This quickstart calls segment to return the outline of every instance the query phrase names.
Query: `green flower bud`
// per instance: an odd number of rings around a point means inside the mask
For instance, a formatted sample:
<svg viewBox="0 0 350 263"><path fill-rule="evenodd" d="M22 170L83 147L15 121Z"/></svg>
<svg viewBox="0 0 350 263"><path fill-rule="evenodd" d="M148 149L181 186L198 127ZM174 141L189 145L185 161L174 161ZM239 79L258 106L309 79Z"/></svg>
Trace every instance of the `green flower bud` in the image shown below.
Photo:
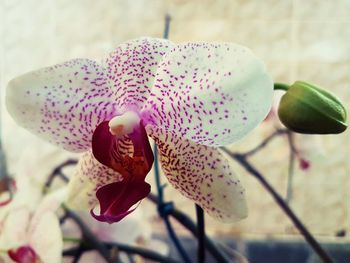
<svg viewBox="0 0 350 263"><path fill-rule="evenodd" d="M295 132L307 134L336 134L345 131L347 127L346 120L347 115L344 107L340 101L332 94L314 85L301 81L297 81L292 85L290 86L282 97L279 105L278 114L281 121L286 127Z"/></svg>

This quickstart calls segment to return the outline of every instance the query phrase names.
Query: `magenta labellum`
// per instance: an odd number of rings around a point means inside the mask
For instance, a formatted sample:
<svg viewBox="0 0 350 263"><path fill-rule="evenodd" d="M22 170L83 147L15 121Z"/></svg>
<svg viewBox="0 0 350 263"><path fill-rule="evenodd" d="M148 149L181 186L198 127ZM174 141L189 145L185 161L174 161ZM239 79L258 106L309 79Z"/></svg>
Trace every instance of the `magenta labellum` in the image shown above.
<svg viewBox="0 0 350 263"><path fill-rule="evenodd" d="M9 250L8 253L9 257L13 260L18 263L39 263L40 261L34 250L29 246L22 246L14 250Z"/></svg>
<svg viewBox="0 0 350 263"><path fill-rule="evenodd" d="M128 210L134 205L138 203L150 193L151 188L149 184L145 182L145 178L152 166L153 162L153 155L143 123L140 120L124 134L125 124L118 124L111 128L112 121L108 122L102 122L96 129L93 135L92 142L92 151L96 159L101 163L107 166L122 175L123 180L119 182L114 182L103 186L98 189L96 193L97 198L100 204L100 215L96 215L91 209L91 213L97 220L110 223L117 222L136 209ZM132 145L132 157L127 153L123 153L120 148L121 141L129 141Z"/></svg>

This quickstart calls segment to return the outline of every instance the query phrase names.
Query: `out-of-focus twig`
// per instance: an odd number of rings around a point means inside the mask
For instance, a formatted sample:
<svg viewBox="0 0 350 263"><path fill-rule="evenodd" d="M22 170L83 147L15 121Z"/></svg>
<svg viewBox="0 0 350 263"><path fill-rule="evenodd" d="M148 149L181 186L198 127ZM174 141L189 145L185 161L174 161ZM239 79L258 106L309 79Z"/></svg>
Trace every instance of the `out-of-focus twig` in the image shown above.
<svg viewBox="0 0 350 263"><path fill-rule="evenodd" d="M180 263L180 262L171 258L160 254L151 250L139 247L136 247L118 243L104 242L102 242L108 249L117 248L119 252L124 252L128 254L138 255L146 259L147 259L162 263ZM73 256L79 248L72 248L65 250L63 253L64 256ZM89 251L94 249L94 247L92 246L84 246L84 251Z"/></svg>
<svg viewBox="0 0 350 263"><path fill-rule="evenodd" d="M43 191L44 192L46 192L48 188L49 189L53 182L53 180L57 177L61 178L64 182L68 182L69 179L68 178L62 171L65 167L75 165L79 162L78 161L74 159L68 159L56 167L55 168L49 176L44 186Z"/></svg>
<svg viewBox="0 0 350 263"><path fill-rule="evenodd" d="M79 216L78 216L72 211L65 207L63 207L65 211L67 218L69 218L73 220L79 227L82 233L83 237L84 240L100 253L100 254L106 261L110 263L114 263L115 261L110 258L110 254L108 249L107 248L102 242L98 240L88 227L84 223Z"/></svg>
<svg viewBox="0 0 350 263"><path fill-rule="evenodd" d="M271 195L279 206L291 220L295 226L304 237L307 242L325 263L333 263L333 261L326 251L325 251L308 230L283 199L268 182L260 172L248 162L246 157L241 154L231 152L225 148L221 149L234 159L245 168L247 172L254 176L261 184Z"/></svg>
<svg viewBox="0 0 350 263"><path fill-rule="evenodd" d="M283 135L288 134L288 130L286 129L277 129L276 131L271 134L271 135L266 138L257 146L251 150L241 154L242 156L249 157L255 154L266 147L273 139L280 135Z"/></svg>

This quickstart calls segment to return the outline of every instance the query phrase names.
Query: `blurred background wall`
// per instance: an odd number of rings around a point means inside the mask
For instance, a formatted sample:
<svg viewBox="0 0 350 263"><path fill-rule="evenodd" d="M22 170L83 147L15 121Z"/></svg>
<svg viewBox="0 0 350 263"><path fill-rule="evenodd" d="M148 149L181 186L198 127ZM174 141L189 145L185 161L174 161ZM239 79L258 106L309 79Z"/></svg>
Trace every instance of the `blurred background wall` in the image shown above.
<svg viewBox="0 0 350 263"><path fill-rule="evenodd" d="M336 93L345 102L348 112L350 104L350 1L346 0L210 0L185 1L141 0L124 1L120 0L45 0L0 0L0 63L1 111L1 132L7 155L11 173L17 173L30 170L35 174L36 169L49 169L67 154L51 146L18 127L7 114L3 103L6 84L11 78L30 70L78 57L101 59L121 42L142 36L162 37L165 13L171 14L170 39L175 42L192 41L222 41L237 42L251 48L266 64L275 81L290 83L300 79L317 83ZM296 164L293 185L293 196L290 205L314 233L327 237L334 237L337 231L350 231L350 175L349 154L350 137L349 132L336 136L296 136L296 144L304 158L311 162L311 168L303 172ZM245 234L269 236L292 234L296 231L289 221L259 184L234 163L246 188L250 212L248 219L236 224L222 225L209 220L208 227L213 234ZM286 138L280 137L252 160L284 197L286 192L289 152ZM273 119L264 123L242 141L230 147L234 150L243 151L252 148L272 132L279 123ZM181 197L169 185L166 196L177 196L175 203L193 213L193 204ZM349 239L349 234L341 239ZM154 179L149 175L149 182ZM31 158L37 158L34 163Z"/></svg>

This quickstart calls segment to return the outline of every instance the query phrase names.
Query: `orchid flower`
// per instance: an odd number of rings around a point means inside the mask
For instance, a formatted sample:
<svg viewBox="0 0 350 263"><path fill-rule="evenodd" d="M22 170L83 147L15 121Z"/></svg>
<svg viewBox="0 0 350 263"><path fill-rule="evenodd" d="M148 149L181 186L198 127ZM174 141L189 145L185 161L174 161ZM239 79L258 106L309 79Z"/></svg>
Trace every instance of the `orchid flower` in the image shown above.
<svg viewBox="0 0 350 263"><path fill-rule="evenodd" d="M7 207L7 211L1 212L0 225L0 250L7 253L4 255L0 255L0 261L5 258L5 262L30 263L50 262L55 263L61 262L63 244L59 221L55 213L66 194L66 189L62 189L48 195L43 198L34 211L32 205L26 205L31 196L27 196L23 201L24 195L15 195L14 200Z"/></svg>
<svg viewBox="0 0 350 263"><path fill-rule="evenodd" d="M78 165L77 173L70 183L70 195L79 207L88 206L95 219L111 223L119 221L134 210L136 205L149 194L151 186L144 180L153 165L153 155L148 136L154 140L159 150L161 164L168 181L184 195L202 207L209 215L223 222L231 222L247 216L247 209L244 190L228 162L218 148L241 139L262 121L269 111L272 104L273 83L263 64L248 48L233 43L193 43L175 44L167 40L148 38L142 38L123 43L101 64L88 59L76 59L28 73L14 79L7 85L7 109L18 124L45 139L69 151L85 152ZM99 201L100 215L93 210Z"/></svg>

